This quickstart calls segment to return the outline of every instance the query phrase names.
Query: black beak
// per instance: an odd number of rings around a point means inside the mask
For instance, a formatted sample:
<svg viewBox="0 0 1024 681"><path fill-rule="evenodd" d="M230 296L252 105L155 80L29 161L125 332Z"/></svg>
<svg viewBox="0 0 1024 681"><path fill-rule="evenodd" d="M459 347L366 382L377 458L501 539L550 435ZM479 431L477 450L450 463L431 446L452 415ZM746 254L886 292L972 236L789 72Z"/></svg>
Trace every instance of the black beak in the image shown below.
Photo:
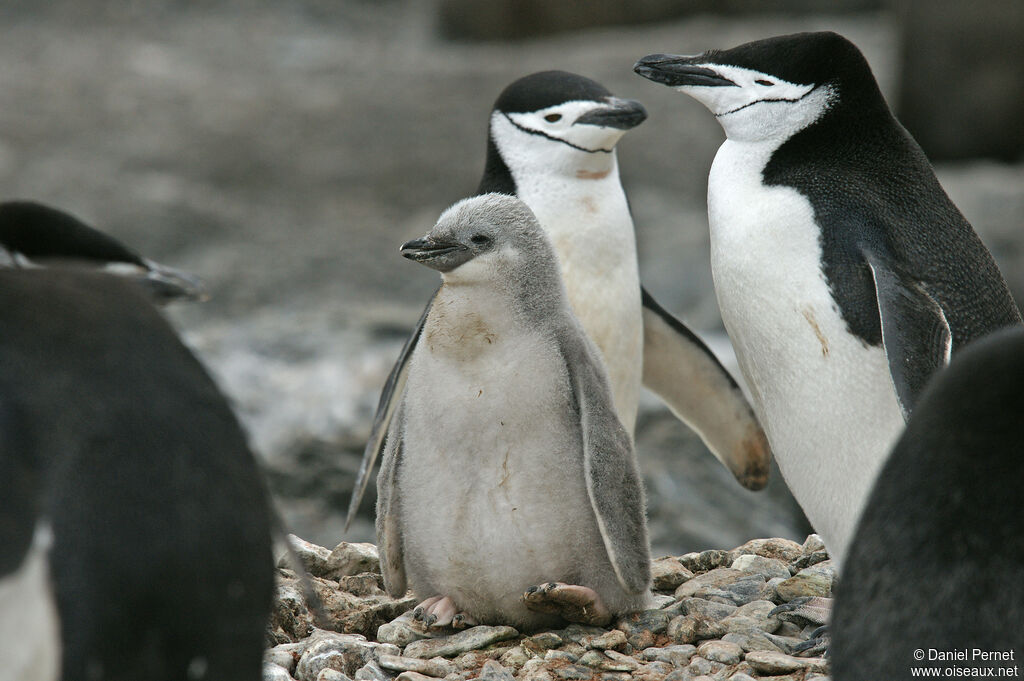
<svg viewBox="0 0 1024 681"><path fill-rule="evenodd" d="M456 242L437 241L427 238L421 238L408 241L400 246L400 252L403 257L415 261L442 272L447 272L462 264L473 256L472 252L463 244Z"/></svg>
<svg viewBox="0 0 1024 681"><path fill-rule="evenodd" d="M647 113L644 107L637 101L613 97L609 97L605 99L610 106L595 109L580 116L573 124L584 124L628 130L637 126L647 118Z"/></svg>
<svg viewBox="0 0 1024 681"><path fill-rule="evenodd" d="M692 56L653 54L641 58L634 66L634 72L648 79L671 87L686 86L736 86L734 82L717 74L714 70L699 65L703 59L702 55Z"/></svg>

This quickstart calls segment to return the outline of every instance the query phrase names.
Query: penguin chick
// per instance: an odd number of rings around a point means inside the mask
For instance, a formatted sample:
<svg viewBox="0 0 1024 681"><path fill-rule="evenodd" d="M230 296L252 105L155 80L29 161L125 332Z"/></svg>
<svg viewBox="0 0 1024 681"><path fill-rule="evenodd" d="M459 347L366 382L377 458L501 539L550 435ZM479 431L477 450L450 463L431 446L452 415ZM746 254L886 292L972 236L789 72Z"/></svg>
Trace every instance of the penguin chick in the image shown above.
<svg viewBox="0 0 1024 681"><path fill-rule="evenodd" d="M1020 315L992 256L945 193L921 149L891 113L862 54L851 42L833 32L786 35L693 56L649 55L635 64L636 73L696 98L714 114L727 135L710 169L708 196L712 273L723 320L784 478L836 562L840 564L873 481L928 377L969 341L1003 326L1021 324Z"/></svg>
<svg viewBox="0 0 1024 681"><path fill-rule="evenodd" d="M507 623L526 630L566 620L605 624L615 614L643 608L649 601L650 565L643 490L630 438L616 414L604 368L595 349L570 310L554 250L529 208L513 196L489 194L464 200L447 209L429 235L402 245L402 255L441 272L443 281L424 324L422 338L412 355L406 389L389 428L378 485L377 530L386 589L401 596L408 586L423 600L416 614L429 624Z"/></svg>
<svg viewBox="0 0 1024 681"><path fill-rule="evenodd" d="M739 385L699 337L665 309L640 285L633 220L619 174L616 147L625 134L643 122L648 114L639 102L616 97L599 83L580 75L561 71L544 71L525 76L509 84L496 99L489 120L486 159L477 194L497 192L516 196L530 207L553 244L573 312L597 348L607 372L618 416L632 437L642 384L657 394L678 418L691 427L742 486L756 491L767 485L770 453L766 437ZM350 503L346 526L354 517L403 389L409 359L419 340L430 306L429 302L385 384Z"/></svg>
<svg viewBox="0 0 1024 681"><path fill-rule="evenodd" d="M202 301L208 298L204 283L195 275L160 264L140 256L120 242L63 211L32 201L7 201L0 204L0 267L47 267L59 265L69 265L90 267L140 282L147 290L154 302L161 304L178 301Z"/></svg>

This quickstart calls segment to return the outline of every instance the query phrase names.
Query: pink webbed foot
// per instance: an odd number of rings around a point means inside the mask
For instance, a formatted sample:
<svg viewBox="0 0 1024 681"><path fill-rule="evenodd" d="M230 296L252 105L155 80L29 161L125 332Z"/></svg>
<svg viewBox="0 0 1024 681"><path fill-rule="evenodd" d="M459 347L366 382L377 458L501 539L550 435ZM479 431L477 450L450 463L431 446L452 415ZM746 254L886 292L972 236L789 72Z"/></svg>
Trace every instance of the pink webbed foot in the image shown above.
<svg viewBox="0 0 1024 681"><path fill-rule="evenodd" d="M438 628L450 626L456 629L463 629L469 626L473 626L478 623L469 615L459 611L453 600L446 596L434 596L421 602L413 611L413 619L422 623L429 628Z"/></svg>
<svg viewBox="0 0 1024 681"><path fill-rule="evenodd" d="M527 608L533 611L561 616L566 621L598 626L608 624L611 620L611 614L597 593L588 587L554 582L550 582L542 585L532 586L523 594L522 598Z"/></svg>

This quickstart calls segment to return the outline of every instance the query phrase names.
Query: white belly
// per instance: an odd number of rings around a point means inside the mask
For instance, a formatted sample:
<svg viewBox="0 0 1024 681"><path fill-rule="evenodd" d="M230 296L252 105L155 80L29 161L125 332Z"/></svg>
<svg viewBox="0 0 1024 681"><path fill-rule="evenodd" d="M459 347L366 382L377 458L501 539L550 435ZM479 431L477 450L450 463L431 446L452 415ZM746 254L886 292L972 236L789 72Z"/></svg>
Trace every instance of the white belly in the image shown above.
<svg viewBox="0 0 1024 681"><path fill-rule="evenodd" d="M0 679L17 679L21 681L50 681L59 678L61 649L59 620L49 574L48 557L53 536L47 523L40 523L36 530L32 545L20 567L14 572L0 578Z"/></svg>
<svg viewBox="0 0 1024 681"><path fill-rule="evenodd" d="M552 241L559 258L563 278L573 310L587 334L598 348L605 363L617 412L628 433L634 432L642 373L643 337L639 278L634 229L625 196L620 184L617 167L613 167L607 176L597 180L580 180L545 177L524 179L518 186L519 197L532 209Z"/></svg>
<svg viewBox="0 0 1024 681"><path fill-rule="evenodd" d="M473 357L431 351L429 341L416 349L405 394L418 396L405 402L405 450L397 478L402 508L417 509L414 513L402 513L405 559L411 588L419 594L441 594L488 611L509 611L520 607L519 596L527 586L553 580L573 580L582 558L602 545L586 493L579 432L567 398L568 381L563 362L551 343L528 331L512 335L494 334Z"/></svg>
<svg viewBox="0 0 1024 681"><path fill-rule="evenodd" d="M760 173L771 149L726 140L716 157L709 180L709 210L712 272L722 316L755 405L785 479L810 520L837 561L841 561L875 477L903 425L883 349L866 345L849 333L832 298L821 267L820 231L813 221L813 210L808 200L792 188L763 186Z"/></svg>

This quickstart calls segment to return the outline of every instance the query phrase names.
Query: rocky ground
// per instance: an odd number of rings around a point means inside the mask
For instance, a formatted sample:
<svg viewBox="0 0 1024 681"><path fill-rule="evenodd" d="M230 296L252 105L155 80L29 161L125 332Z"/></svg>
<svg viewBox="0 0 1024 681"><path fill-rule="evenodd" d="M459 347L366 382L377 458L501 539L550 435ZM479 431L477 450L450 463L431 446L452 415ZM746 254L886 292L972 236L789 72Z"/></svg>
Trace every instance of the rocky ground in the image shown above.
<svg viewBox="0 0 1024 681"><path fill-rule="evenodd" d="M589 29L528 40L474 43L445 40L437 29L436 3L425 0L203 0L108 0L35 2L13 0L0 5L0 198L31 198L63 207L117 236L152 258L200 274L210 286L210 302L168 310L171 318L232 398L266 467L283 513L293 532L323 544L372 540L372 488L351 533L343 533L342 518L383 379L436 281L429 272L398 257L398 244L426 232L445 206L473 191L483 166L486 121L493 99L508 82L534 71L559 67L597 79L618 95L641 100L651 116L619 144L622 176L635 218L642 279L660 302L709 339L728 364L731 350L721 330L710 274L705 199L708 167L724 135L714 119L697 103L631 73L636 58L655 51L692 53L788 32L832 29L860 45L890 100L897 91L898 33L893 16L884 13L696 14L647 24ZM691 433L647 394L638 426L638 455L649 494L651 539L656 552L677 554L714 546L734 546L757 536L805 537L808 529L777 473L766 493L744 491ZM939 166L940 180L994 252L1019 300L1024 294L1024 253L1019 217L1024 213L1024 165L971 162Z"/></svg>
<svg viewBox="0 0 1024 681"><path fill-rule="evenodd" d="M521 680L538 681L745 681L762 678L784 681L827 680L828 664L822 655L824 643L811 636L829 617L835 571L819 537L810 534L802 544L781 538L751 540L732 550L711 550L655 560L652 571L656 608L623 616L606 628L571 624L562 629L524 632L502 625L428 631L411 617L417 599L410 594L398 600L384 595L376 546L363 543L341 543L332 550L292 537L296 552L311 576L312 588L323 604L319 614L309 611L298 578L283 559L279 565L278 596L268 629L263 681L416 681Z"/></svg>

